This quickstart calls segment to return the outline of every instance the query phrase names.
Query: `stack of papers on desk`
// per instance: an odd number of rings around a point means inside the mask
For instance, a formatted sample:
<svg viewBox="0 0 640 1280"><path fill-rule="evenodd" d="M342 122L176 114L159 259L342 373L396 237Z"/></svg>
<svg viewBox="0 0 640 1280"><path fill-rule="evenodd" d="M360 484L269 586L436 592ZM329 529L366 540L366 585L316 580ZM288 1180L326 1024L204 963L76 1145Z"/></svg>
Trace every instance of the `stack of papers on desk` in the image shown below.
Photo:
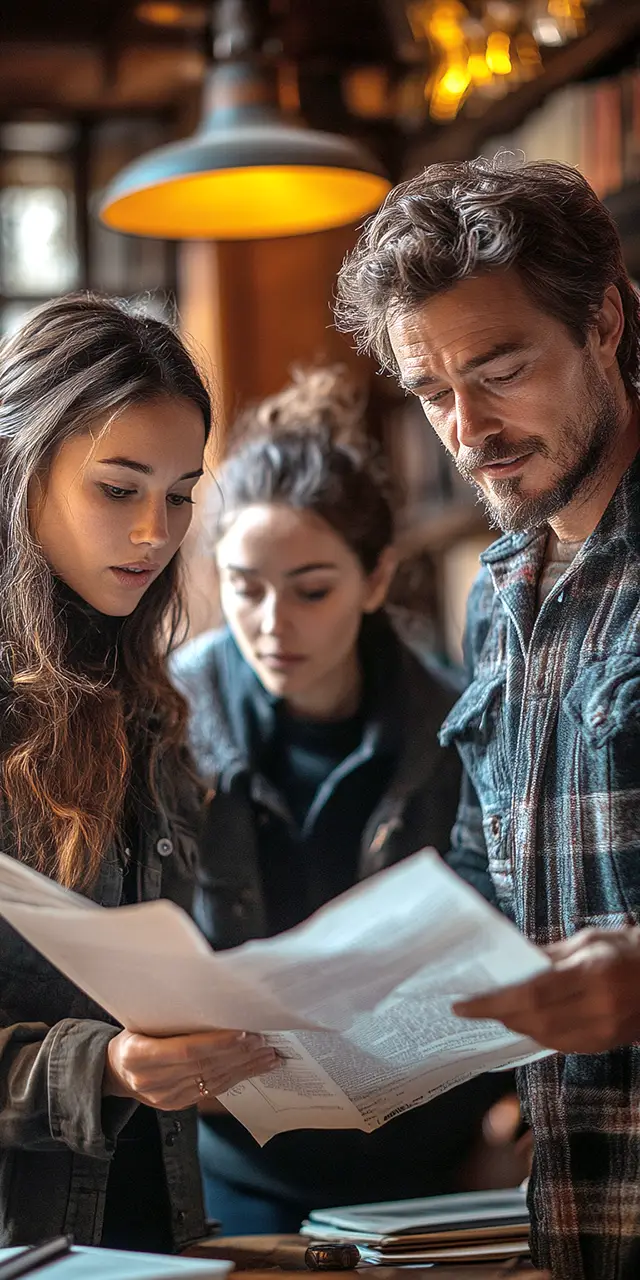
<svg viewBox="0 0 640 1280"><path fill-rule="evenodd" d="M465 1261L490 1261L528 1255L529 1218L524 1190L513 1189L465 1193L410 1200L313 1211L301 1227L302 1234L315 1239L351 1241L358 1245L364 1261L389 1265Z"/></svg>
<svg viewBox="0 0 640 1280"><path fill-rule="evenodd" d="M225 1027L262 1032L280 1053L281 1065L271 1073L240 1083L220 1097L224 1105L262 1145L278 1133L303 1128L376 1130L392 1118L485 1071L523 1063L550 1052L494 1021L459 1019L451 1009L456 998L523 981L551 967L549 958L448 868L435 851L426 850L352 888L296 928L278 936L215 954L186 913L166 900L106 909L57 885L30 868L0 853L0 914L36 948L128 1030L161 1036Z"/></svg>

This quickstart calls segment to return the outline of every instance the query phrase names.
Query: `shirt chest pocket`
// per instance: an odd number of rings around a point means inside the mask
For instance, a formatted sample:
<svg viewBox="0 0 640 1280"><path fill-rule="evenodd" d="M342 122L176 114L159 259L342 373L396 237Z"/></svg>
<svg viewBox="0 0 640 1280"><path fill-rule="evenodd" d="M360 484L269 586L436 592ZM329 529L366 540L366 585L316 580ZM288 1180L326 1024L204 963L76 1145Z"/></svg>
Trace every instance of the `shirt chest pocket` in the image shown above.
<svg viewBox="0 0 640 1280"><path fill-rule="evenodd" d="M572 798L572 824L585 856L584 911L591 917L613 912L625 912L640 919L640 657L635 653L619 653L608 658L595 658L586 663L563 701L561 722L559 726L560 746L565 736L563 756L568 770L564 788Z"/></svg>
<svg viewBox="0 0 640 1280"><path fill-rule="evenodd" d="M439 737L443 747L455 743L483 808L492 807L511 791L511 777L506 740L505 699L506 669L500 668L477 677L468 687L454 706L441 728Z"/></svg>

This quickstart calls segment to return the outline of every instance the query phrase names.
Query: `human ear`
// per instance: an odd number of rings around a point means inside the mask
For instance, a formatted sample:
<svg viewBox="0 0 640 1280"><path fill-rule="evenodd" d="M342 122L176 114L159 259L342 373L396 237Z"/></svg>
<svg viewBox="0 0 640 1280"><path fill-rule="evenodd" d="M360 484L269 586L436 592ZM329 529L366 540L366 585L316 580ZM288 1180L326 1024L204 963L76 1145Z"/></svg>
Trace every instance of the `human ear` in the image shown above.
<svg viewBox="0 0 640 1280"><path fill-rule="evenodd" d="M367 596L362 610L367 613L374 613L384 605L391 583L396 571L398 561L397 552L393 546L388 546L383 550L373 571L367 577Z"/></svg>
<svg viewBox="0 0 640 1280"><path fill-rule="evenodd" d="M594 329L594 338L596 345L597 355L601 364L605 368L610 368L616 359L625 324L625 319L622 301L618 288L614 285L610 285L605 292L602 304L597 314Z"/></svg>

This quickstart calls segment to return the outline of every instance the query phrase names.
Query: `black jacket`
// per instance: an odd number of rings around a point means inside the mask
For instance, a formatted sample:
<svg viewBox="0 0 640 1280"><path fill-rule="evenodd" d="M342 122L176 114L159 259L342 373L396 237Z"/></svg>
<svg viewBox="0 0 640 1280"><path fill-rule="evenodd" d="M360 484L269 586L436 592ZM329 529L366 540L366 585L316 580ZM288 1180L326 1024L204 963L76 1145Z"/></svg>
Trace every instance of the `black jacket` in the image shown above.
<svg viewBox="0 0 640 1280"><path fill-rule="evenodd" d="M101 1096L106 1047L121 1027L0 917L0 1245L28 1244L63 1233L72 1233L77 1244L101 1244L108 1180L120 1134L136 1110L135 1100ZM138 899L143 901L166 897L190 911L192 900L195 841L192 794L169 799L176 790L159 769L157 781L159 803L141 812L133 854L138 865ZM196 1107L179 1112L157 1112L157 1122L168 1195L167 1235L177 1251L204 1234L205 1228L196 1145ZM123 864L115 844L105 855L97 881L87 896L105 907L119 906L123 896ZM75 604L74 634L83 646L101 641L92 634L105 623L103 617L65 592L65 605ZM11 688L4 676L0 644L0 756L6 748ZM15 855L15 842L2 794L0 774L0 849Z"/></svg>
<svg viewBox="0 0 640 1280"><path fill-rule="evenodd" d="M275 726L276 700L267 695L227 631L203 634L182 649L174 658L174 679L191 704L191 742L201 773L214 794L205 814L196 918L214 947L226 948L269 933L260 868L262 845L287 836L287 805L257 766ZM483 1077L389 1123L376 1133L306 1131L279 1135L262 1150L232 1117L211 1118L202 1146L204 1170L242 1187L296 1201L302 1208L359 1200L414 1196L454 1188L457 1169L478 1131L481 1115L506 1088L503 1079ZM386 762L392 752L393 768L362 833L357 876L362 879L430 844L446 854L457 805L461 770L456 753L438 747L437 731L459 692L431 660L418 659L398 638L385 615L377 615L363 629L363 663L370 692L369 709L360 747L351 755L351 768L334 771L322 803L325 839L339 843L341 818L357 780L358 767L383 752Z"/></svg>
<svg viewBox="0 0 640 1280"><path fill-rule="evenodd" d="M219 950L269 933L259 867L259 846L269 828L289 823L286 803L260 771L259 762L275 728L276 700L268 695L239 652L228 630L200 635L174 656L172 672L191 709L191 744L201 776L216 796L206 811L201 841L202 864L196 916L210 942ZM446 854L459 796L460 766L457 752L439 747L436 732L458 696L452 680L430 659L420 659L401 642L384 615L376 615L363 630L363 660L372 695L371 715L365 724L361 745L349 760L350 768L339 787L327 788L322 807L328 838L339 838L342 813L359 766L382 754L394 756L391 777L362 832L358 874L360 880L429 844Z"/></svg>

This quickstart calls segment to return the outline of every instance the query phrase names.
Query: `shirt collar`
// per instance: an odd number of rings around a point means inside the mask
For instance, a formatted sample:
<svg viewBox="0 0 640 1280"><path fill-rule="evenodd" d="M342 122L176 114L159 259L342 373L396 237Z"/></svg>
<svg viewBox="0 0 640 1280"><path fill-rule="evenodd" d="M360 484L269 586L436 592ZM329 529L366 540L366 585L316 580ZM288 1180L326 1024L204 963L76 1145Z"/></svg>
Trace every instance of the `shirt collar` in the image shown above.
<svg viewBox="0 0 640 1280"><path fill-rule="evenodd" d="M619 537L640 547L640 451L621 479L599 523L584 545L591 551L610 544L614 538ZM546 525L533 530L503 535L480 555L480 562L490 568L494 577L508 582L509 571L520 573L527 567L539 569L546 542L547 530ZM499 565L505 566L504 571L496 570Z"/></svg>

